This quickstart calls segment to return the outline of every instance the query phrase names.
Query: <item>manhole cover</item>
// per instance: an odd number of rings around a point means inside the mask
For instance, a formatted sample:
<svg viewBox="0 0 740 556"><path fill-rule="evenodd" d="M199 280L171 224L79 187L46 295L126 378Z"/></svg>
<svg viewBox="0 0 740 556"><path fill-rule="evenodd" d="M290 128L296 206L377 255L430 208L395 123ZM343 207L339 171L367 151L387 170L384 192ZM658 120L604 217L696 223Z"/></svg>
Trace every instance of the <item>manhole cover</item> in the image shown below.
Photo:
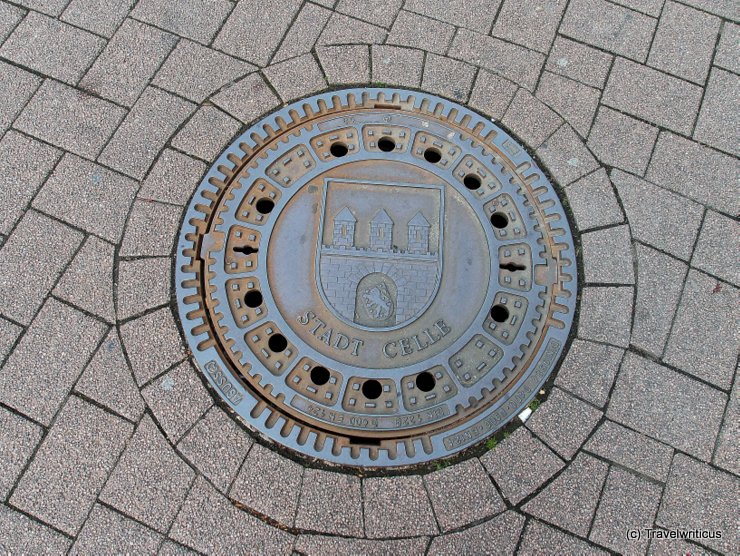
<svg viewBox="0 0 740 556"><path fill-rule="evenodd" d="M220 396L250 425L282 445L325 461L362 466L398 466L447 456L482 440L512 419L540 388L557 362L569 335L576 301L576 260L569 226L556 192L523 148L497 126L461 106L430 95L403 90L373 89L336 91L302 100L261 121L241 136L216 163L194 195L181 232L176 276L179 307L184 330L198 365Z"/></svg>

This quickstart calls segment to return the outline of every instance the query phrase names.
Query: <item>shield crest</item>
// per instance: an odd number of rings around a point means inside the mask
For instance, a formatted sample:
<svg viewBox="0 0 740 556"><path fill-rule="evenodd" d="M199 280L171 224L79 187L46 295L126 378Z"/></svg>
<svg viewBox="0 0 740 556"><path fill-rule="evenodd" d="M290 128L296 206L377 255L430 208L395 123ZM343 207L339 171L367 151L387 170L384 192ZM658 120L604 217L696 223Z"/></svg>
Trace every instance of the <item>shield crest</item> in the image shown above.
<svg viewBox="0 0 740 556"><path fill-rule="evenodd" d="M431 304L439 288L442 266L444 207L443 187L439 185L371 182L331 179L324 182L316 256L316 280L323 300L334 314L347 323L367 329L388 330L400 327L418 318Z"/></svg>

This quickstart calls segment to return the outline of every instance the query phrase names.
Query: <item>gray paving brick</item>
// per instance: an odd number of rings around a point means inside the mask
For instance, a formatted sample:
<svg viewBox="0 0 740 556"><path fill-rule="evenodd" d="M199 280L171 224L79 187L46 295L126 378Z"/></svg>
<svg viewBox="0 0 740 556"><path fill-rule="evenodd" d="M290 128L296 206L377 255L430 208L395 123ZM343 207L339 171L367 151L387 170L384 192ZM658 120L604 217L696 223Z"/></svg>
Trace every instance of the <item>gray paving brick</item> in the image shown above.
<svg viewBox="0 0 740 556"><path fill-rule="evenodd" d="M454 554L514 554L526 519L516 512L508 511L484 523L460 532L444 534L434 538L429 547L427 554L431 556L438 556Z"/></svg>
<svg viewBox="0 0 740 556"><path fill-rule="evenodd" d="M49 425L101 339L105 331L104 325L51 298L44 305L0 372L0 398L4 403L44 425ZM33 368L38 372L28 372Z"/></svg>
<svg viewBox="0 0 740 556"><path fill-rule="evenodd" d="M713 64L736 73L740 73L740 25L734 24L726 21L723 26L719 42L716 51Z"/></svg>
<svg viewBox="0 0 740 556"><path fill-rule="evenodd" d="M205 105L199 108L185 125L171 141L171 145L189 154L210 162L215 160L228 143L241 127L240 123L214 106Z"/></svg>
<svg viewBox="0 0 740 556"><path fill-rule="evenodd" d="M100 346L75 386L75 391L109 408L120 415L136 422L144 412L144 402L134 381L133 375L124 357L121 342L116 330L112 329Z"/></svg>
<svg viewBox="0 0 740 556"><path fill-rule="evenodd" d="M140 0L132 13L135 18L176 34L206 44L210 42L232 9L234 4L227 0L182 0L173 3L166 0Z"/></svg>
<svg viewBox="0 0 740 556"><path fill-rule="evenodd" d="M0 311L6 316L24 325L29 324L62 270L70 260L82 241L82 235L68 227L34 211L27 211L2 248L3 263L0 267ZM29 257L28 253L33 253L34 257Z"/></svg>
<svg viewBox="0 0 740 556"><path fill-rule="evenodd" d="M111 37L127 15L135 3L135 0L72 0L60 18L61 20L106 37Z"/></svg>
<svg viewBox="0 0 740 556"><path fill-rule="evenodd" d="M268 112L280 105L280 100L272 91L261 76L257 72L249 75L217 94L211 101L225 111L246 124L251 123L264 113Z"/></svg>
<svg viewBox="0 0 740 556"><path fill-rule="evenodd" d="M293 57L308 53L312 50L321 33L333 12L322 7L311 3L305 3L285 36L280 47L272 60L273 63L283 61Z"/></svg>
<svg viewBox="0 0 740 556"><path fill-rule="evenodd" d="M585 450L661 482L666 482L673 455L673 450L669 447L646 436L623 427L616 423L606 420L596 431L585 446Z"/></svg>
<svg viewBox="0 0 740 556"><path fill-rule="evenodd" d="M100 156L99 161L140 180L144 176L157 155L171 135L188 117L194 109L194 105L177 97L150 87L145 90L118 129Z"/></svg>
<svg viewBox="0 0 740 556"><path fill-rule="evenodd" d="M578 229L584 231L589 229L623 222L624 218L610 181L603 168L582 178L569 186L566 190L567 199L574 216Z"/></svg>
<svg viewBox="0 0 740 556"><path fill-rule="evenodd" d="M182 40L170 55L155 77L154 84L164 89L180 95L197 103L201 103L210 95L228 83L232 82L256 68L252 65L217 51L188 40Z"/></svg>
<svg viewBox="0 0 740 556"><path fill-rule="evenodd" d="M318 40L319 45L371 44L380 44L385 41L387 34L386 30L380 27L358 20L354 19L338 13L334 13L321 34Z"/></svg>
<svg viewBox="0 0 740 556"><path fill-rule="evenodd" d="M647 534L638 539L627 538L627 530L648 528L652 526L660 499L661 487L621 469L611 468L589 539L620 553L644 554L648 544Z"/></svg>
<svg viewBox="0 0 740 556"><path fill-rule="evenodd" d="M139 193L140 198L152 199L174 204L183 205L187 203L193 191L200 181L207 168L204 163L167 148L159 157L143 183Z"/></svg>
<svg viewBox="0 0 740 556"><path fill-rule="evenodd" d="M590 434L602 415L600 411L559 389L554 389L547 400L528 420L525 425L562 457L566 459L571 459Z"/></svg>
<svg viewBox="0 0 740 556"><path fill-rule="evenodd" d="M384 27L390 27L395 19L398 12L403 4L403 0L376 0L373 2L367 2L363 0L340 0L335 8L339 12L373 24Z"/></svg>
<svg viewBox="0 0 740 556"><path fill-rule="evenodd" d="M715 465L732 472L736 475L740 475L740 443L736 442L740 435L740 381L736 381L730 397L729 401L715 451L714 460Z"/></svg>
<svg viewBox="0 0 740 556"><path fill-rule="evenodd" d="M171 312L169 308L165 307L126 323L120 326L121 339L128 355L137 384L142 385L158 375L178 361L183 357L180 335Z"/></svg>
<svg viewBox="0 0 740 556"><path fill-rule="evenodd" d="M329 84L358 83L366 83L370 81L370 56L369 47L365 45L336 46L318 47L317 54L322 68Z"/></svg>
<svg viewBox="0 0 740 556"><path fill-rule="evenodd" d="M214 43L214 47L260 66L266 66L274 53L292 22L301 5L301 0L240 0L219 33Z"/></svg>
<svg viewBox="0 0 740 556"><path fill-rule="evenodd" d="M657 128L603 106L599 111L588 139L588 146L602 163L644 176L658 133Z"/></svg>
<svg viewBox="0 0 740 556"><path fill-rule="evenodd" d="M126 217L139 185L135 181L71 154L66 153L33 201L33 206L37 209L117 244L122 235Z"/></svg>
<svg viewBox="0 0 740 556"><path fill-rule="evenodd" d="M572 343L567 355L560 368L555 382L558 386L567 390L599 407L603 407L606 403L625 350L616 347L575 339Z"/></svg>
<svg viewBox="0 0 740 556"><path fill-rule="evenodd" d="M4 531L2 545L3 551L10 553L63 554L67 552L72 541L61 534L20 513L0 504L0 530Z"/></svg>
<svg viewBox="0 0 740 556"><path fill-rule="evenodd" d="M738 20L738 11L737 4L732 0L683 0L683 3L690 5L704 11L721 16L727 19Z"/></svg>
<svg viewBox="0 0 740 556"><path fill-rule="evenodd" d="M264 74L280 96L285 102L309 95L325 89L327 85L317 61L310 53L275 64L265 69Z"/></svg>
<svg viewBox="0 0 740 556"><path fill-rule="evenodd" d="M0 189L3 193L3 201L0 205L0 232L9 233L20 218L43 181L60 158L61 154L58 150L13 131L9 131L0 140ZM0 78L0 84L4 79Z"/></svg>
<svg viewBox="0 0 740 556"><path fill-rule="evenodd" d="M128 221L127 227L120 250L119 255L124 256L148 256L169 255L172 249L179 224L182 207L136 199Z"/></svg>
<svg viewBox="0 0 740 556"><path fill-rule="evenodd" d="M669 529L697 529L723 532L722 539L703 539L699 542L722 553L733 553L737 544L737 538L733 533L737 528L736 502L740 497L740 483L736 477L717 470L682 454L677 454L674 460L656 523Z"/></svg>
<svg viewBox="0 0 740 556"><path fill-rule="evenodd" d="M717 280L697 271L690 270L665 353L664 360L668 363L721 388L730 389L735 369L740 341L740 331L737 326L736 311L740 297L737 288L717 282Z"/></svg>
<svg viewBox="0 0 740 556"><path fill-rule="evenodd" d="M401 537L434 534L439 532L432 512L432 508L420 475L412 476L380 477L363 479L363 488L365 533L368 538Z"/></svg>
<svg viewBox="0 0 740 556"><path fill-rule="evenodd" d="M601 51L563 37L557 36L546 63L546 69L553 72L593 87L603 88L613 59L611 55Z"/></svg>
<svg viewBox="0 0 740 556"><path fill-rule="evenodd" d="M576 554L606 556L606 552L597 549L582 540L535 520L530 520L523 534L517 554L524 556L531 556L547 554Z"/></svg>
<svg viewBox="0 0 740 556"><path fill-rule="evenodd" d="M135 103L159 67L175 46L178 37L131 19L126 19L80 83L80 87L95 94L130 107Z"/></svg>
<svg viewBox="0 0 740 556"><path fill-rule="evenodd" d="M387 44L409 47L421 47L426 51L443 55L451 43L455 30L453 26L440 21L407 11L400 11L391 29L387 39Z"/></svg>
<svg viewBox="0 0 740 556"><path fill-rule="evenodd" d="M581 308L578 332L579 338L608 343L612 345L626 348L629 344L633 302L633 287L584 287L582 293Z"/></svg>
<svg viewBox="0 0 740 556"><path fill-rule="evenodd" d="M11 64L0 61L0 134L4 133L10 126L13 121L36 91L41 82L41 78Z"/></svg>
<svg viewBox="0 0 740 556"><path fill-rule="evenodd" d="M735 216L740 210L740 199L732 187L727 187L727 183L737 183L740 171L734 158L679 136L665 132L660 134L647 174L647 179L666 188ZM718 180L716 176L724 176L725 180Z"/></svg>
<svg viewBox="0 0 740 556"><path fill-rule="evenodd" d="M168 539L166 539L159 549L158 556L197 556L197 553L187 548L182 545Z"/></svg>
<svg viewBox="0 0 740 556"><path fill-rule="evenodd" d="M670 332L671 326L679 300L688 268L687 265L668 256L643 245L637 243L636 252L638 271L638 282L631 344L657 356L662 354Z"/></svg>
<svg viewBox="0 0 740 556"><path fill-rule="evenodd" d="M614 64L602 98L603 103L616 109L636 116L655 124L685 134L690 133L699 108L702 92L700 87L622 58L618 58Z"/></svg>
<svg viewBox="0 0 740 556"><path fill-rule="evenodd" d="M265 523L259 519L233 506L229 500L221 495L202 478L198 478L190 492L169 533L170 537L200 552L220 554L290 554L294 541L293 535Z"/></svg>
<svg viewBox="0 0 740 556"><path fill-rule="evenodd" d="M529 49L491 37L472 32L457 32L449 51L449 56L460 59L468 63L484 68L500 75L530 90L533 92L545 59L543 55Z"/></svg>
<svg viewBox="0 0 740 556"><path fill-rule="evenodd" d="M49 76L53 77L72 85L76 84L105 45L104 40L92 34L36 12L30 12L16 28L10 37L5 41L0 49L0 56Z"/></svg>
<svg viewBox="0 0 740 556"><path fill-rule="evenodd" d="M91 511L88 519L79 534L71 550L70 555L114 553L124 554L128 553L147 554L155 553L163 539L162 535L97 503Z"/></svg>
<svg viewBox="0 0 740 556"><path fill-rule="evenodd" d="M435 0L406 0L405 9L437 19L458 26L488 34L502 0L451 0L442 4Z"/></svg>
<svg viewBox="0 0 740 556"><path fill-rule="evenodd" d="M101 501L111 506L160 532L166 532L175 518L176 514L190 487L195 473L179 458L148 416L145 415L106 484L100 496Z"/></svg>
<svg viewBox="0 0 740 556"><path fill-rule="evenodd" d="M586 43L637 61L644 62L648 54L652 37L656 24L656 20L642 14L602 0L574 0L570 4L560 27L560 33Z"/></svg>
<svg viewBox="0 0 740 556"><path fill-rule="evenodd" d="M567 2L563 0L555 0L544 4L535 0L504 0L492 30L493 35L544 53L548 53ZM526 24L522 24L526 20Z"/></svg>
<svg viewBox="0 0 740 556"><path fill-rule="evenodd" d="M527 145L535 149L539 146L562 125L563 120L553 111L523 88L519 88L502 119L504 126L511 130Z"/></svg>
<svg viewBox="0 0 740 556"><path fill-rule="evenodd" d="M78 533L99 492L116 462L133 430L131 424L73 396L69 398L10 499L12 504L71 535Z"/></svg>
<svg viewBox="0 0 740 556"><path fill-rule="evenodd" d="M113 302L113 279L114 247L107 243L94 237L89 237L65 272L54 289L54 294L64 300L111 323L116 321Z"/></svg>
<svg viewBox="0 0 740 556"><path fill-rule="evenodd" d="M616 187L628 220L633 237L685 260L690 258L701 221L703 210L701 206L653 184L618 170L612 170L611 175L612 181Z"/></svg>
<svg viewBox="0 0 740 556"><path fill-rule="evenodd" d="M0 499L5 500L11 489L22 472L42 437L43 431L41 427L3 408L0 408L0 460L4 464L0 468Z"/></svg>
<svg viewBox="0 0 740 556"><path fill-rule="evenodd" d="M586 283L599 284L634 284L635 280L630 231L629 226L623 225L582 234L581 239L583 251L583 263Z"/></svg>
<svg viewBox="0 0 740 556"><path fill-rule="evenodd" d="M343 555L348 556L358 554L365 556L387 556L391 554L424 554L429 541L427 537L418 537L405 539L379 540L375 539L371 540L318 535L301 535L297 537L294 549L300 553L309 556L323 556L327 554Z"/></svg>
<svg viewBox="0 0 740 556"><path fill-rule="evenodd" d="M738 107L740 100L740 77L732 73L726 72L720 69L714 69L710 76L694 134L694 138L709 145L735 155L740 154L740 133L737 129L740 125L740 111Z"/></svg>
<svg viewBox="0 0 740 556"><path fill-rule="evenodd" d="M14 344L23 331L23 328L1 317L0 318L0 361L4 360L6 356L10 353Z"/></svg>
<svg viewBox="0 0 740 556"><path fill-rule="evenodd" d="M569 125L564 125L550 137L550 138L537 149L537 155L561 186L565 186L590 173L597 169L599 165L586 147L582 140Z"/></svg>
<svg viewBox="0 0 740 556"><path fill-rule="evenodd" d="M179 442L178 450L223 493L227 492L253 442L247 432L219 407L212 406L206 414Z"/></svg>
<svg viewBox="0 0 740 556"><path fill-rule="evenodd" d="M728 396L721 392L660 365L628 352L622 365L607 413L609 418L706 461L710 460Z"/></svg>
<svg viewBox="0 0 740 556"><path fill-rule="evenodd" d="M440 529L445 532L465 526L472 523L481 521L505 510L506 506L494 486L489 476L478 460L474 458L424 476L424 480Z"/></svg>
<svg viewBox="0 0 740 556"><path fill-rule="evenodd" d="M740 249L740 227L736 221L710 210L706 214L692 260L692 265L698 268L740 286L740 267L737 260L733 257L728 257L726 253L737 253Z"/></svg>
<svg viewBox="0 0 740 556"><path fill-rule="evenodd" d="M476 70L473 66L448 58L428 53L425 60L422 84L422 89L437 94L453 99L459 102L463 102L467 99L472 86Z"/></svg>
<svg viewBox="0 0 740 556"><path fill-rule="evenodd" d="M10 35L13 30L26 14L26 11L16 6L4 2L0 4L0 44Z"/></svg>
<svg viewBox="0 0 740 556"><path fill-rule="evenodd" d="M297 510L303 473L303 467L297 463L259 444L255 444L251 449L230 491L230 497L251 508L289 527L293 526ZM281 487L279 491L263 488L273 481L273 477L280 477Z"/></svg>
<svg viewBox="0 0 740 556"><path fill-rule="evenodd" d="M14 124L17 129L46 141L78 155L93 159L97 156L124 116L124 109L104 100L86 94L80 91L51 80L46 80L25 108Z"/></svg>
<svg viewBox="0 0 740 556"><path fill-rule="evenodd" d="M534 437L525 427L518 429L510 436L492 450L483 455L480 460L499 487L504 497L512 503L516 504L534 492L551 477L563 468L563 462L543 443ZM526 461L526 465L521 464Z"/></svg>
<svg viewBox="0 0 740 556"><path fill-rule="evenodd" d="M172 261L168 258L161 258L157 257L120 261L118 267L117 294L117 312L119 319L126 319L143 312L154 307L166 304L170 297L170 274Z"/></svg>
<svg viewBox="0 0 740 556"><path fill-rule="evenodd" d="M296 528L312 531L359 537L363 535L363 523L361 481L358 477L352 475L308 468L304 472L299 504L295 524Z"/></svg>
<svg viewBox="0 0 740 556"><path fill-rule="evenodd" d="M391 46L372 45L371 49L372 63L372 81L376 84L381 84L389 86L412 87L419 87L421 82L424 58L424 53L420 50Z"/></svg>
<svg viewBox="0 0 740 556"><path fill-rule="evenodd" d="M192 367L189 361L184 361L180 365L155 380L142 390L142 394L150 410L170 440L175 444L213 404L212 397L203 385L200 378Z"/></svg>
<svg viewBox="0 0 740 556"><path fill-rule="evenodd" d="M663 8L648 60L649 65L687 80L700 84L704 83L708 73L721 23L719 18L672 1L668 1Z"/></svg>
<svg viewBox="0 0 740 556"><path fill-rule="evenodd" d="M15 3L49 15L58 16L66 7L70 0L16 0Z"/></svg>
<svg viewBox="0 0 740 556"><path fill-rule="evenodd" d="M521 509L527 513L583 537L587 536L599 499L608 470L608 465L586 454L579 454L575 460L552 482Z"/></svg>
<svg viewBox="0 0 740 556"><path fill-rule="evenodd" d="M599 90L550 72L544 72L540 80L536 96L561 115L582 137L587 137L590 128L599 103L600 94Z"/></svg>
<svg viewBox="0 0 740 556"><path fill-rule="evenodd" d="M654 17L659 17L665 0L612 0L613 2Z"/></svg>
<svg viewBox="0 0 740 556"><path fill-rule="evenodd" d="M479 70L468 104L472 107L485 113L496 120L500 120L504 115L518 88L515 84L497 75L484 70Z"/></svg>

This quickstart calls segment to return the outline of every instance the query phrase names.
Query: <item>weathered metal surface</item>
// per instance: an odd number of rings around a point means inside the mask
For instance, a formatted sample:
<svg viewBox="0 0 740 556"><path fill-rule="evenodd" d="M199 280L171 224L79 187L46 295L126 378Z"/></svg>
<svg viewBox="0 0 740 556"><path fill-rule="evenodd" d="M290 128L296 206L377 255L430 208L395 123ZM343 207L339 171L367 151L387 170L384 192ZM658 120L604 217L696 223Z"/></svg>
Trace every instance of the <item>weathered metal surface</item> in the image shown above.
<svg viewBox="0 0 740 556"><path fill-rule="evenodd" d="M460 106L429 95L402 90L368 89L326 93L291 105L247 130L219 159L195 193L180 234L176 278L180 315L196 362L217 391L250 426L274 440L303 454L332 462L362 466L399 466L444 457L478 442L511 420L538 390L553 369L567 340L576 301L576 260L570 231L557 194L526 151L499 127Z"/></svg>

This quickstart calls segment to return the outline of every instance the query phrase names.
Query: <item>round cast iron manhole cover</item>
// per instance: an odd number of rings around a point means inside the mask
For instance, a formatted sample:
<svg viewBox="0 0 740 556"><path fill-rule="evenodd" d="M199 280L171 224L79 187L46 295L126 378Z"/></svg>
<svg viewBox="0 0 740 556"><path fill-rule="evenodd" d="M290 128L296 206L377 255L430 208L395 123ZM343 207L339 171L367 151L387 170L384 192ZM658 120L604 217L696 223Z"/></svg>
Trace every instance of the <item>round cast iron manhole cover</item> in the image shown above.
<svg viewBox="0 0 740 556"><path fill-rule="evenodd" d="M511 420L537 392L555 366L568 339L576 302L576 258L569 226L556 192L527 152L499 127L457 104L421 92L387 89L357 89L325 93L290 105L247 130L219 159L196 191L185 218L178 246L176 285L183 328L197 364L221 397L251 426L278 443L323 461L359 466L401 466L449 456L486 438Z"/></svg>

